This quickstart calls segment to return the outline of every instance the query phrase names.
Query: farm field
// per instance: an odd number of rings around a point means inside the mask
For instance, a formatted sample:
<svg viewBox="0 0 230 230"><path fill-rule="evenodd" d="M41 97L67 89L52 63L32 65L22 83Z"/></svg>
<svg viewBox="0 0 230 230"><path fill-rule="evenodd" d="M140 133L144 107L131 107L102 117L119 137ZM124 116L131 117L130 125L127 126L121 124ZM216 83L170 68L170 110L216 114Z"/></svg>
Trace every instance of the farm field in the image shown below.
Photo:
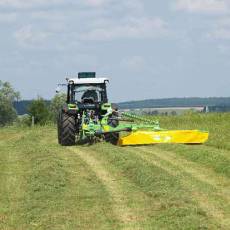
<svg viewBox="0 0 230 230"><path fill-rule="evenodd" d="M57 143L56 128L52 126L30 128L10 127L0 129L0 230L67 229L220 229L229 229L230 221L230 114L198 114L170 117L159 117L162 127L170 129L202 129L210 131L210 140L204 145L161 145L130 147L119 147L104 143L100 143L90 146L61 147Z"/></svg>

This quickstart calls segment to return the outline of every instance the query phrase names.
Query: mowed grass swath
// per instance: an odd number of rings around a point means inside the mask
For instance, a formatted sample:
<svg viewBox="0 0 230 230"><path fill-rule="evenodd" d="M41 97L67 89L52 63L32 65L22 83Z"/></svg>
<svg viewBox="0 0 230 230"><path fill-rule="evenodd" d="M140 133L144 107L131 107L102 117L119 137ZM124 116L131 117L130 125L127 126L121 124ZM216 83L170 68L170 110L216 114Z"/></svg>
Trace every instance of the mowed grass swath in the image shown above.
<svg viewBox="0 0 230 230"><path fill-rule="evenodd" d="M230 167L230 156L229 135L230 114L192 114L190 115L159 118L162 127L169 129L203 129L210 132L210 140L204 145L158 145L134 147L120 147L105 143L100 143L91 146L87 145L82 146L62 147L57 144L56 127L51 126L30 128L22 128L12 127L0 129L0 229L229 229L230 223Z"/></svg>

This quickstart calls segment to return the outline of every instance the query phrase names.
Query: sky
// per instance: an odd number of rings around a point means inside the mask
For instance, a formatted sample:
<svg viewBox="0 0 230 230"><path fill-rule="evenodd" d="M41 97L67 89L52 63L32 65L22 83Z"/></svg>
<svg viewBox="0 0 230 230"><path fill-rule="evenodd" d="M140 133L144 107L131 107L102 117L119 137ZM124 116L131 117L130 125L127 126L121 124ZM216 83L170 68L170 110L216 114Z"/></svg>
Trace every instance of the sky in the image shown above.
<svg viewBox="0 0 230 230"><path fill-rule="evenodd" d="M9 81L16 89L20 91L23 99L31 99L41 96L50 100L55 94L55 90L58 83L65 83L65 77L76 77L78 72L85 72L96 71L98 77L107 77L111 80L108 88L110 100L114 102L158 98L181 97L191 97L230 96L230 0L92 0L0 0L0 80Z"/></svg>

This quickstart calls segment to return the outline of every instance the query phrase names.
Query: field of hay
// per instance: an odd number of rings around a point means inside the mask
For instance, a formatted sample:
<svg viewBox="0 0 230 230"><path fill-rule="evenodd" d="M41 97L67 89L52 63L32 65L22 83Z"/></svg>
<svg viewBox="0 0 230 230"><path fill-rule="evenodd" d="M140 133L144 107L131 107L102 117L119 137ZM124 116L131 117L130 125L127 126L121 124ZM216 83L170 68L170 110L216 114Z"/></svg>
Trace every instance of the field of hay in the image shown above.
<svg viewBox="0 0 230 230"><path fill-rule="evenodd" d="M88 146L62 147L57 144L56 129L52 126L29 128L9 127L0 129L0 230L67 229L193 229L229 229L230 221L230 114L189 115L170 117L160 117L161 127L171 129L202 129L210 131L210 140L204 145L160 145L133 147L119 147L104 143Z"/></svg>

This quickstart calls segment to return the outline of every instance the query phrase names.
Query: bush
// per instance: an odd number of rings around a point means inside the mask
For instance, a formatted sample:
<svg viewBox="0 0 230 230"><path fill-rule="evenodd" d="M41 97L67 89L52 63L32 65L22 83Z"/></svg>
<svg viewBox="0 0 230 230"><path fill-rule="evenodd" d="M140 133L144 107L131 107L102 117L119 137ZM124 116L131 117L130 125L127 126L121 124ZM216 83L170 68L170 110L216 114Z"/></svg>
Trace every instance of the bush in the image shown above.
<svg viewBox="0 0 230 230"><path fill-rule="evenodd" d="M67 95L64 93L59 93L61 94L56 94L52 100L51 103L50 108L52 115L53 121L56 122L58 114L61 108L62 108L66 101Z"/></svg>
<svg viewBox="0 0 230 230"><path fill-rule="evenodd" d="M52 114L50 112L49 107L46 102L45 102L43 98L39 97L38 98L38 99L31 101L33 102L29 105L28 110L31 121L33 116L35 124L44 125L50 122L52 118Z"/></svg>
<svg viewBox="0 0 230 230"><path fill-rule="evenodd" d="M14 108L13 104L14 100L18 100L20 96L20 94L14 90L10 84L11 83L0 81L0 126L4 126L5 125L10 124L17 118L17 114L15 109Z"/></svg>
<svg viewBox="0 0 230 230"><path fill-rule="evenodd" d="M26 126L30 126L32 122L31 119L31 117L30 116L26 114L27 115L18 116L18 117L15 124L18 126L25 127Z"/></svg>

